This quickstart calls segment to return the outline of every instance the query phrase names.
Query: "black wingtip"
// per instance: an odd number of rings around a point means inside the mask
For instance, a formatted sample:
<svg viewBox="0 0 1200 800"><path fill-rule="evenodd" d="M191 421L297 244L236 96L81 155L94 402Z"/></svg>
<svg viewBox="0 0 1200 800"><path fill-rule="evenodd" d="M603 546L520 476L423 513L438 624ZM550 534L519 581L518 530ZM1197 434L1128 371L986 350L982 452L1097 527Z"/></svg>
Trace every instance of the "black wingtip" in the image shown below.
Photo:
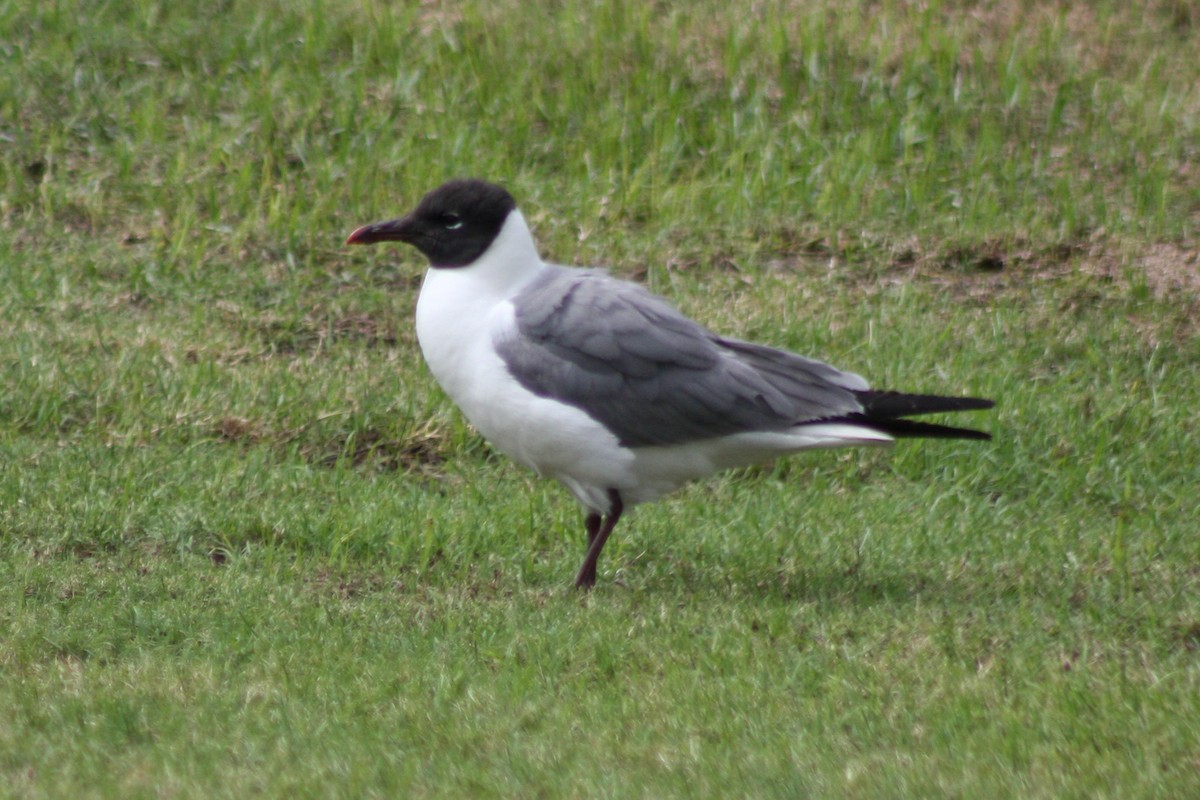
<svg viewBox="0 0 1200 800"><path fill-rule="evenodd" d="M973 397L952 397L933 395L908 394L892 391L868 391L855 392L856 398L863 407L863 412L844 416L841 420L865 426L898 438L947 438L986 441L992 438L990 434L977 430L912 420L904 417L928 414L991 409L995 404L993 400Z"/></svg>
<svg viewBox="0 0 1200 800"><path fill-rule="evenodd" d="M873 428L898 438L939 438L987 441L993 439L990 434L979 430L949 426L904 419L893 419L880 421L871 420L867 423Z"/></svg>
<svg viewBox="0 0 1200 800"><path fill-rule="evenodd" d="M856 398L863 407L863 414L873 420L885 420L925 414L991 409L996 403L990 399L971 397L953 397L934 395L910 394L893 391L868 391L855 392Z"/></svg>

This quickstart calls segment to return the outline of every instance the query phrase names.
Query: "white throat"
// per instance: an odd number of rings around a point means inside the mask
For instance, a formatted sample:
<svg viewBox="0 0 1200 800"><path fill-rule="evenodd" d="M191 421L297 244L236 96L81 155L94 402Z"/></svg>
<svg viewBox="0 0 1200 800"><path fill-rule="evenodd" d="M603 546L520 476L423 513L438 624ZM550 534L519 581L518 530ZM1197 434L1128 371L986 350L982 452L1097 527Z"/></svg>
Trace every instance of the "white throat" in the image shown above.
<svg viewBox="0 0 1200 800"><path fill-rule="evenodd" d="M427 291L444 284L456 287L461 300L469 302L481 296L509 297L543 266L528 225L519 210L513 210L509 214L495 239L484 253L472 263L462 267L444 268L429 268L422 287L422 301Z"/></svg>
<svg viewBox="0 0 1200 800"><path fill-rule="evenodd" d="M498 314L512 313L507 301L544 267L525 219L517 209L509 215L492 245L474 263L458 268L430 268L425 275L416 309L416 333L425 358L438 383L461 405L469 386L486 385L486 381L479 382L478 365L489 359L493 327Z"/></svg>

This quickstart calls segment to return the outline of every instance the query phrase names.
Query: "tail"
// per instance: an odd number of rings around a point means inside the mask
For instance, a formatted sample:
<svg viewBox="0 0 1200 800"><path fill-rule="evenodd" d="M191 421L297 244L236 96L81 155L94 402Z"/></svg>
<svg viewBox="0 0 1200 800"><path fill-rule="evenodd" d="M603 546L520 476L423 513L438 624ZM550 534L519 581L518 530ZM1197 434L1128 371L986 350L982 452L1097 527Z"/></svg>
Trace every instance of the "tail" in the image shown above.
<svg viewBox="0 0 1200 800"><path fill-rule="evenodd" d="M863 408L862 412L845 415L837 420L850 422L900 438L950 438L976 440L991 440L991 435L981 431L910 420L904 417L926 414L988 409L994 407L994 401L980 398L909 394L892 391L876 391L866 390L853 392L856 398Z"/></svg>

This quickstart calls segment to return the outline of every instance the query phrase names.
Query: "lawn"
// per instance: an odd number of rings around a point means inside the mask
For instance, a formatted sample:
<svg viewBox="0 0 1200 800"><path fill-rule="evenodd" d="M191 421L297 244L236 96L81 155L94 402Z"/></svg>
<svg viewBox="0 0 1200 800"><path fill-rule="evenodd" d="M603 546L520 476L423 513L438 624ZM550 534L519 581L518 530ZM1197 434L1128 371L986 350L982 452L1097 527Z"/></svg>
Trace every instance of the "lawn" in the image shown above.
<svg viewBox="0 0 1200 800"><path fill-rule="evenodd" d="M74 2L0 3L0 792L1 797L1200 797L1200 254L1200 13L1184 1L1118 2L584 2ZM354 226L402 213L442 180L465 174L503 182L518 198L546 257L640 280L716 330L818 356L889 388L995 397L998 408L953 419L992 432L993 442L908 441L886 450L816 452L712 479L631 514L608 543L594 593L570 589L584 547L581 514L565 491L510 464L467 425L425 371L411 326L423 260L412 250L343 246Z"/></svg>

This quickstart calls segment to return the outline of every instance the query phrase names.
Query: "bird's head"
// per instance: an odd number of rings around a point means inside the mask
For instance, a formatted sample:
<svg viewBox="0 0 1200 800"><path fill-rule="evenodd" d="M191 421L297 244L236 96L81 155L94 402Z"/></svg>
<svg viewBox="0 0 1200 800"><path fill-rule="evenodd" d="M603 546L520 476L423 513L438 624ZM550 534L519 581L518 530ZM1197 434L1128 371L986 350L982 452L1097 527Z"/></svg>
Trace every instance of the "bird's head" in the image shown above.
<svg viewBox="0 0 1200 800"><path fill-rule="evenodd" d="M503 187L477 179L455 179L443 184L425 195L414 210L403 217L361 226L349 235L346 244L371 244L384 241L400 241L414 246L427 257L432 267L447 268L467 266L480 257L497 237L510 213L516 208L515 199Z"/></svg>

